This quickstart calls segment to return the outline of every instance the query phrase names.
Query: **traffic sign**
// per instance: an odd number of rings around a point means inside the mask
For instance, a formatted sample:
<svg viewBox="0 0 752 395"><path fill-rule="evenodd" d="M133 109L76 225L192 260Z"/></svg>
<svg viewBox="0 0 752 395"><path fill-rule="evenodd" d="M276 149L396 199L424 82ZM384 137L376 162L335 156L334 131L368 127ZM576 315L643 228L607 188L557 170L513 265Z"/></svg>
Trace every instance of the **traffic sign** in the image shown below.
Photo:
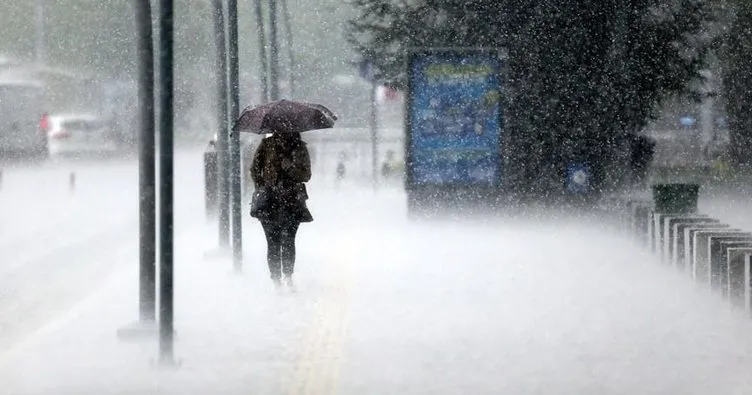
<svg viewBox="0 0 752 395"><path fill-rule="evenodd" d="M586 193L590 190L591 171L590 166L585 163L576 163L568 165L567 178L567 188L570 192L580 194Z"/></svg>

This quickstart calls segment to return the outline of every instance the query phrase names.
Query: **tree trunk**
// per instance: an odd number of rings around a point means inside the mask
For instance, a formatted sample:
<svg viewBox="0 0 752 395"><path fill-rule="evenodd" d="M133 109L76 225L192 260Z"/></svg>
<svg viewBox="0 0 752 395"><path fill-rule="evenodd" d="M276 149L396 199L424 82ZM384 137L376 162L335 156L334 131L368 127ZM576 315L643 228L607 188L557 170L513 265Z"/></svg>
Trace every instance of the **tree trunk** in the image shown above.
<svg viewBox="0 0 752 395"><path fill-rule="evenodd" d="M752 112L752 65L752 14L752 10L741 8L737 14L737 18L730 32L727 47L727 64L723 78L724 94L729 122L730 144L730 156L733 164L747 166L752 165Z"/></svg>

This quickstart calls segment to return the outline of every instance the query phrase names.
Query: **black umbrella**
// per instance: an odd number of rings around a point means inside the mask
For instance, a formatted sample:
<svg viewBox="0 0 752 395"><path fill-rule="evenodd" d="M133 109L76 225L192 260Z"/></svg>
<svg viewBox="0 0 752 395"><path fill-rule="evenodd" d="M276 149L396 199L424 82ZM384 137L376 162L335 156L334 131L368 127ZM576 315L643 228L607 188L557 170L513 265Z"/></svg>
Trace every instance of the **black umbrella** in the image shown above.
<svg viewBox="0 0 752 395"><path fill-rule="evenodd" d="M310 103L291 101L285 99L250 108L244 109L233 128L234 131L250 132L259 134L272 133L298 133L312 130L332 128L337 118L335 114L323 105Z"/></svg>

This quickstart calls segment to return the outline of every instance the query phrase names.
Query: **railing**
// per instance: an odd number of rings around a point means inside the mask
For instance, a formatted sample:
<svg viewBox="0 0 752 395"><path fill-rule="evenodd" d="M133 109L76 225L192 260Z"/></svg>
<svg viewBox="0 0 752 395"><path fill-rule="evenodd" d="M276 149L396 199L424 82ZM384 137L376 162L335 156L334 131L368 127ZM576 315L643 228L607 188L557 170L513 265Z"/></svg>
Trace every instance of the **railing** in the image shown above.
<svg viewBox="0 0 752 395"><path fill-rule="evenodd" d="M708 289L714 295L725 300L735 309L745 309L747 314L752 313L752 232L733 227L709 215L695 212L672 213L657 209L653 200L645 197L618 198L611 202L611 209L616 214L621 228L637 240L637 242L655 254L663 264L675 268L678 273L701 287Z"/></svg>

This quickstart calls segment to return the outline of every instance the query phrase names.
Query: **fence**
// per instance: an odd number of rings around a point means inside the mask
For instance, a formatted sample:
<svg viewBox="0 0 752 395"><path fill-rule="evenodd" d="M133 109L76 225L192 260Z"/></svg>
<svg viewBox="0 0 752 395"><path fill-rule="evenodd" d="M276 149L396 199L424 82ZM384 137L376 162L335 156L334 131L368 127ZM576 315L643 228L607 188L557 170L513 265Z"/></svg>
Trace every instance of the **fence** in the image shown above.
<svg viewBox="0 0 752 395"><path fill-rule="evenodd" d="M367 128L351 128L319 131L307 133L304 138L307 142L311 157L313 169L319 179L326 182L334 182L340 178L338 170L339 165L344 165L345 170L344 179L357 184L364 184L371 183L374 176L373 171L377 172L376 177L383 179L381 168L387 162L400 168L404 162L404 145L403 130L394 128L387 128L379 129L376 141L376 160L377 168L373 169L373 155L372 138ZM397 174L398 179L401 174Z"/></svg>

